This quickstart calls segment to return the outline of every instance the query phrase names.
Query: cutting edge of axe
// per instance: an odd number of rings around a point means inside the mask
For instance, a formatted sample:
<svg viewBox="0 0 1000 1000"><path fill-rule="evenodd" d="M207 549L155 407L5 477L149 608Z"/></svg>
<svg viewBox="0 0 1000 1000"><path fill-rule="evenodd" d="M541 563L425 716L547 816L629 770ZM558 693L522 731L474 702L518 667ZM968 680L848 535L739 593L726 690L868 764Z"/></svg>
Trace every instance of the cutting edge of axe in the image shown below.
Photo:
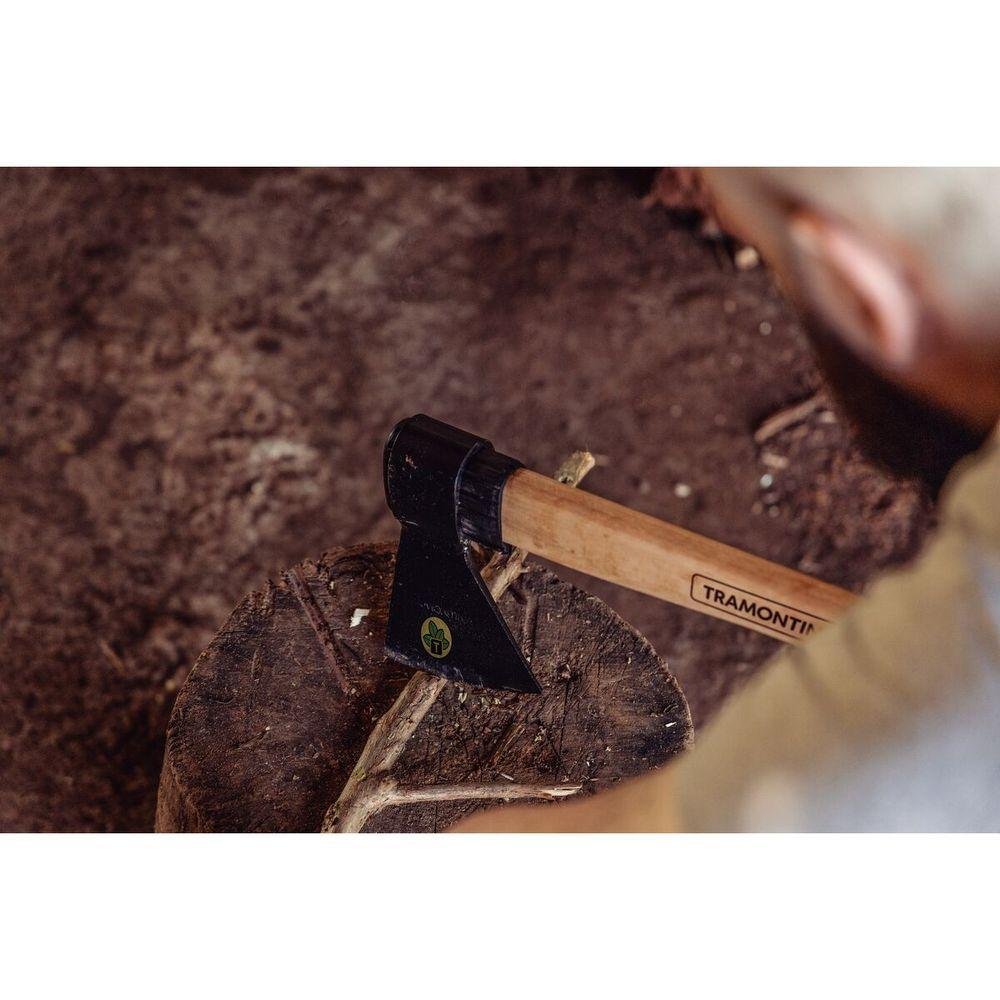
<svg viewBox="0 0 1000 1000"><path fill-rule="evenodd" d="M496 452L488 441L420 413L397 424L384 447L384 477L387 502L402 526L387 626L386 654L407 665L478 686L532 692L540 691L521 650L481 579L471 551L472 542L504 552L515 546L555 563L791 643L798 643L841 614L857 598L851 592L530 471L514 459Z"/></svg>

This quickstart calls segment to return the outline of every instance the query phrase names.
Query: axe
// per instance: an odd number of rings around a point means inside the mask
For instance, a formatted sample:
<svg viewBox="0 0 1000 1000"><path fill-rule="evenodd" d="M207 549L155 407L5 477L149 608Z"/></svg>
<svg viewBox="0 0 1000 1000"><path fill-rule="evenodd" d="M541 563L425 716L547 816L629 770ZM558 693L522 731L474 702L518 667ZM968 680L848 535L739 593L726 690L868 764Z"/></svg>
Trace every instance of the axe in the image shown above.
<svg viewBox="0 0 1000 1000"><path fill-rule="evenodd" d="M522 653L482 580L471 549L473 542L505 553L515 546L567 567L791 643L799 642L842 613L856 597L848 591L532 472L516 460L497 452L487 440L421 414L401 421L391 433L384 450L384 485L389 508L402 525L390 602L386 642L387 655L403 664L472 685L526 692L541 691Z"/></svg>

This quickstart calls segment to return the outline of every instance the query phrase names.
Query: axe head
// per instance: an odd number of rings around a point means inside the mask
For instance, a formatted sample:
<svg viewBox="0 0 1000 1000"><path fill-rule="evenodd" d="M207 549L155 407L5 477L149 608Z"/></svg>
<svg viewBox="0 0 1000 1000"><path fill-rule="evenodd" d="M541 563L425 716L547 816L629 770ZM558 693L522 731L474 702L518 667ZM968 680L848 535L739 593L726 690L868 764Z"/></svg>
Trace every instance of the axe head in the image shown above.
<svg viewBox="0 0 1000 1000"><path fill-rule="evenodd" d="M422 414L400 421L388 439L384 454L384 480L387 503L402 526L389 609L386 643L386 655L409 666L441 675L451 680L484 687L536 693L541 689L475 566L470 549L471 542L508 552L501 538L500 504L506 480L521 464L496 452L489 442Z"/></svg>

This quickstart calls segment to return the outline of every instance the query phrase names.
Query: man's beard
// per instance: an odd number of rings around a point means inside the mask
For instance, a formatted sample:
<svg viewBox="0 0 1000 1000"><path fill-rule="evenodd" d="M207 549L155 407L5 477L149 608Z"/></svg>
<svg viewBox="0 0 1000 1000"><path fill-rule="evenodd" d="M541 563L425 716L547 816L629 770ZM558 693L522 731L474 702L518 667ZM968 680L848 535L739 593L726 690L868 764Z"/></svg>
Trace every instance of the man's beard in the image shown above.
<svg viewBox="0 0 1000 1000"><path fill-rule="evenodd" d="M942 409L915 396L881 374L851 351L837 334L814 316L806 316L804 324L822 372L840 408L847 417L859 445L868 457L897 476L918 479L936 497L952 467L961 459L979 449L989 436L989 430L976 431Z"/></svg>

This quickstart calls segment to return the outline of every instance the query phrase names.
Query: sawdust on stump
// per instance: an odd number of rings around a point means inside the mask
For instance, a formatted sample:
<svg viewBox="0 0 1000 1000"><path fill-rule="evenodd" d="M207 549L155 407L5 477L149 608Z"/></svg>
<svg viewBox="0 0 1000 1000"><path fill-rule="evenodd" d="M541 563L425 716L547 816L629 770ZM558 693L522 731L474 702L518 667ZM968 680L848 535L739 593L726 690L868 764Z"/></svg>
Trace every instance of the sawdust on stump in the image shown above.
<svg viewBox="0 0 1000 1000"><path fill-rule="evenodd" d="M338 796L378 719L391 705L412 673L382 656L394 548L389 545L365 545L333 551L284 573L282 581L244 599L197 662L179 695L170 721L155 824L160 831L318 831L326 809ZM691 721L687 704L672 675L649 643L604 603L535 566L520 576L500 602L504 615L528 656L544 693L530 696L448 684L414 733L391 775L401 786L579 784L583 795L661 764L690 741ZM370 819L366 831L434 831L491 802L435 801L390 806Z"/></svg>

